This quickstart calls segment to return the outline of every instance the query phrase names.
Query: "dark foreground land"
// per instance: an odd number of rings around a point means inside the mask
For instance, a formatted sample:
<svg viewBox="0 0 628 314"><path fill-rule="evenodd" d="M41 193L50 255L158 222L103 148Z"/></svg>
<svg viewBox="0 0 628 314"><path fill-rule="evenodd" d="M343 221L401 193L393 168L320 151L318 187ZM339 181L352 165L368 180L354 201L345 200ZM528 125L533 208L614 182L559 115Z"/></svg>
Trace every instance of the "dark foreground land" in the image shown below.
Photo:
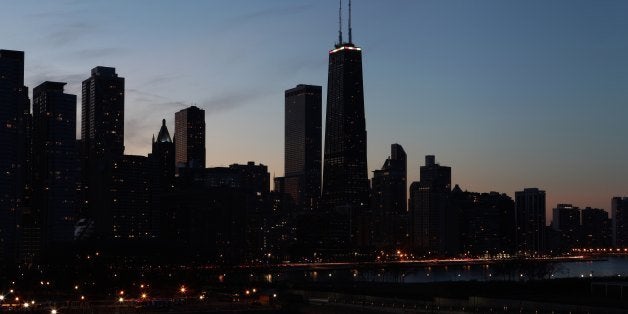
<svg viewBox="0 0 628 314"><path fill-rule="evenodd" d="M17 306L13 310L4 305L2 312L39 313L49 313L54 308L60 313L258 313L466 313L628 313L628 281L619 278L595 279L584 278L580 279L560 279L520 282L458 282L436 283L381 283L365 282L343 283L332 282L324 283L282 283L258 285L254 293L250 286L234 287L217 286L208 287L202 298L193 297L170 299L131 299L120 302L108 300L47 304L41 304L28 308ZM244 293L234 292L243 289Z"/></svg>

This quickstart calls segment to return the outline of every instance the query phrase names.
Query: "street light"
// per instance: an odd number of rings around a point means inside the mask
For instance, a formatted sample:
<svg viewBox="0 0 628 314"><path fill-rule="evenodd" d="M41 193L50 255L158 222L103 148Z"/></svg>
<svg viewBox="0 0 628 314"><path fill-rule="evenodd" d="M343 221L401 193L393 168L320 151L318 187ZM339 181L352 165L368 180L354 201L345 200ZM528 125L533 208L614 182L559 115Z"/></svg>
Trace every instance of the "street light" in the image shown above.
<svg viewBox="0 0 628 314"><path fill-rule="evenodd" d="M56 309L52 309L51 312L51 314L57 314L58 313Z"/></svg>

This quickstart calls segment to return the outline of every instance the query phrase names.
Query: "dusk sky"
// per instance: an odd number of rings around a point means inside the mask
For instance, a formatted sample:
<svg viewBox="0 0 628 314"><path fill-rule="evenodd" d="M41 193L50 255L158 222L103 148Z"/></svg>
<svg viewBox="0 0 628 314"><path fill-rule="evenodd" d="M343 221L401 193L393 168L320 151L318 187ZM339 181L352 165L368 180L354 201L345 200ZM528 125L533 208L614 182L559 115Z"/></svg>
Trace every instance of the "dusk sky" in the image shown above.
<svg viewBox="0 0 628 314"><path fill-rule="evenodd" d="M409 182L418 180L418 169L427 154L435 154L439 163L452 167L452 181L464 189L481 192L498 191L514 196L514 191L533 186L546 190L548 215L558 202L609 209L611 196L628 195L628 1L492 1L354 0L353 5L353 39L363 50L365 104L368 139L368 170L380 168L390 151L390 143L402 144L409 157ZM126 78L125 139L126 153L146 155L164 117L172 135L174 112L193 104L206 109L208 166L222 166L251 160L268 165L271 175L283 176L283 144L284 91L302 83L322 86L326 101L328 51L337 39L337 0L289 0L147 1L15 1L5 3L0 13L0 48L26 51L26 83L31 89L46 80L68 82L67 91L78 95L80 116L80 84L97 65L116 67L118 74Z"/></svg>

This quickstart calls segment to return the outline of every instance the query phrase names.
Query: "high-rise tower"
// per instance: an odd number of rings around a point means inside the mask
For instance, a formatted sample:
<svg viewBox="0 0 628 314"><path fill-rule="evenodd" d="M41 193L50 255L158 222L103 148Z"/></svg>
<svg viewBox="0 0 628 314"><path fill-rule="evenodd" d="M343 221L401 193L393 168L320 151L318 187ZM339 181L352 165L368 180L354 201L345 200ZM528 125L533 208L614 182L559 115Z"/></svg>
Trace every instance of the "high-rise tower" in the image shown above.
<svg viewBox="0 0 628 314"><path fill-rule="evenodd" d="M289 194L297 205L307 209L314 209L320 196L321 178L321 122L322 118L321 103L322 94L320 86L306 85L299 85L294 88L285 91L285 150L284 154L285 176L284 186L285 192Z"/></svg>
<svg viewBox="0 0 628 314"><path fill-rule="evenodd" d="M339 33L339 41L329 53L328 87L324 155L323 184L323 202L328 209L335 209L344 208L354 213L368 207L369 189L367 169L367 137L365 125L362 65L362 49L352 44L351 27L349 22L349 42L343 42L341 29Z"/></svg>
<svg viewBox="0 0 628 314"><path fill-rule="evenodd" d="M108 238L112 230L111 214L112 206L108 203L112 200L111 195L112 178L111 173L115 160L122 158L124 151L124 111L125 79L118 76L114 67L97 66L91 70L91 76L82 82L81 143L82 148L81 157L82 185L81 183L83 202L82 214L94 220L96 229L96 238Z"/></svg>
<svg viewBox="0 0 628 314"><path fill-rule="evenodd" d="M83 143L87 145L89 152L99 158L105 155L116 156L121 156L124 151L124 96L125 80L116 73L115 68L98 66L91 70L91 77L82 82L82 107L81 136Z"/></svg>
<svg viewBox="0 0 628 314"><path fill-rule="evenodd" d="M206 156L205 143L205 111L195 106L192 106L175 113L175 132L174 136L175 152L175 160L178 173L180 168L205 168L205 160Z"/></svg>
<svg viewBox="0 0 628 314"><path fill-rule="evenodd" d="M17 247L21 215L21 211L25 201L29 163L28 126L30 122L30 103L28 97L28 88L24 86L24 51L0 50L0 122L0 145L2 149L0 156L0 267L14 261L17 256Z"/></svg>
<svg viewBox="0 0 628 314"><path fill-rule="evenodd" d="M452 239L456 232L455 225L456 218L452 212L449 203L451 188L451 168L446 166L442 166L437 163L434 155L427 155L425 158L425 165L420 167L420 181L414 182L410 185L410 198L409 203L412 222L412 245L415 251L423 253L434 252L451 254L455 252L456 245Z"/></svg>
<svg viewBox="0 0 628 314"><path fill-rule="evenodd" d="M64 93L64 87L66 83L46 81L33 89L33 138L32 142L33 156L33 206L38 215L42 233L42 240L43 248L50 253L53 248L58 245L66 245L73 240L74 220L77 216L78 200L77 188L79 181L80 168L76 148L76 95Z"/></svg>
<svg viewBox="0 0 628 314"><path fill-rule="evenodd" d="M517 249L522 252L533 253L544 252L546 243L546 196L545 191L534 188L525 188L524 190L515 192L516 236Z"/></svg>

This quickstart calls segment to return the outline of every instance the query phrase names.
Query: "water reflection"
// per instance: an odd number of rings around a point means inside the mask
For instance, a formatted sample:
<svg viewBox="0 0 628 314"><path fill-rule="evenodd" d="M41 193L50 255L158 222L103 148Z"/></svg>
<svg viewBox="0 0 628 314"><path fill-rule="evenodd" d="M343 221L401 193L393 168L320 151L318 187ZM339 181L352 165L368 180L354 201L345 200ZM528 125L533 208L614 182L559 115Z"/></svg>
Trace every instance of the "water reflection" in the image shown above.
<svg viewBox="0 0 628 314"><path fill-rule="evenodd" d="M452 281L503 281L507 280L514 281L544 278L579 278L602 277L628 277L628 257L609 257L603 260L589 261L574 261L555 263L538 263L531 267L527 265L518 265L519 268L508 269L508 265L500 264L456 265L430 266L404 266L387 269L378 268L366 269L359 268L318 271L310 271L296 270L263 275L266 282L289 281L324 282L378 282L401 283L418 283Z"/></svg>

